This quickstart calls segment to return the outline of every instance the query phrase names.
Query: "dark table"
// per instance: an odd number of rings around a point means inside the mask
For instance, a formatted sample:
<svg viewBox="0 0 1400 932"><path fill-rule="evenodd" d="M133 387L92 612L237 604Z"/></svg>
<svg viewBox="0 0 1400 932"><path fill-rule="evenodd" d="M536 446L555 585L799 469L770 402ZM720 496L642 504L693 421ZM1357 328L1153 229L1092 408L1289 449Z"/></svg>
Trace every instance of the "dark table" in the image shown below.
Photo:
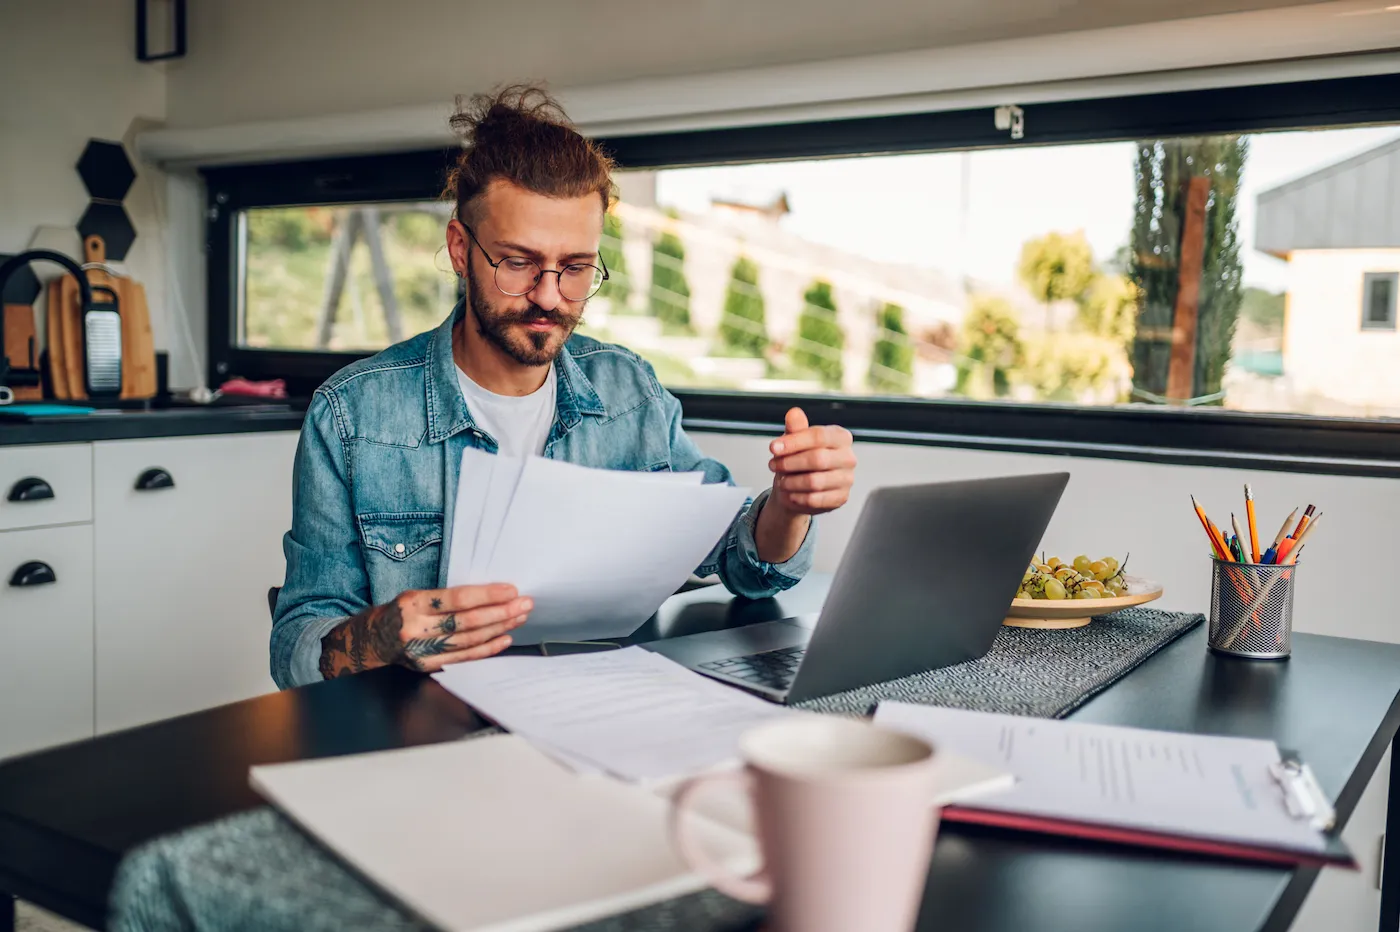
<svg viewBox="0 0 1400 932"><path fill-rule="evenodd" d="M92 927L101 927L110 884L123 853L149 839L264 804L247 786L249 766L453 740L485 725L469 708L426 677L396 667L254 699L0 763L0 889ZM923 925L938 929L1087 931L1284 929L1291 923L1316 876L1316 869L1287 870L1055 839L971 826L943 826L927 886ZM1072 715L1077 720L1196 732L1272 738L1308 760L1345 824L1400 722L1400 645L1296 634L1291 662L1247 662L1210 655L1203 625L1159 652ZM732 601L717 587L676 596L630 640L638 642L817 610L826 582L816 577L776 600ZM1382 932L1395 932L1400 921L1400 863L1387 858L1381 913ZM1400 786L1392 769L1387 834L1400 839Z"/></svg>

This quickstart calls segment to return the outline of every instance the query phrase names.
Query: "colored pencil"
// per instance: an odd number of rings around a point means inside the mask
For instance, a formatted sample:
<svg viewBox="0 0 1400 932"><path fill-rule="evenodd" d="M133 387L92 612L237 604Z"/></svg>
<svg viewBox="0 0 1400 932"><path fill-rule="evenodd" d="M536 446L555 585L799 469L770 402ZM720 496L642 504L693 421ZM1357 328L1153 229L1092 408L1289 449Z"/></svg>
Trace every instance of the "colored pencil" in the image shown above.
<svg viewBox="0 0 1400 932"><path fill-rule="evenodd" d="M1254 499L1250 485L1247 482L1244 486L1247 519L1251 548L1251 558L1254 563L1260 562L1261 553L1259 546Z"/></svg>
<svg viewBox="0 0 1400 932"><path fill-rule="evenodd" d="M1191 496L1193 507L1207 535L1214 553L1220 559L1225 559L1225 552L1222 546L1222 542L1218 540L1203 509L1195 499Z"/></svg>

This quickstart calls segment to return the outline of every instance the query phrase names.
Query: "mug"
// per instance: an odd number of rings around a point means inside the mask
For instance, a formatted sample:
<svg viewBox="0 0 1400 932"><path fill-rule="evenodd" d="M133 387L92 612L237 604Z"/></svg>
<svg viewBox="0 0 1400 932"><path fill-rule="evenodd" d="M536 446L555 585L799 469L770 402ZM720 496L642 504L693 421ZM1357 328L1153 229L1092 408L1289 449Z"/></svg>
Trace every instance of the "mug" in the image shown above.
<svg viewBox="0 0 1400 932"><path fill-rule="evenodd" d="M769 905L768 928L779 932L908 932L916 922L937 829L935 749L923 740L862 721L818 715L779 719L746 732L740 741L743 770L707 774L688 780L676 793L671 814L671 835L683 859L717 889L743 902ZM751 877L734 877L699 848L686 828L685 812L699 789L725 782L748 785L763 866Z"/></svg>
<svg viewBox="0 0 1400 932"><path fill-rule="evenodd" d="M0 405L8 405L12 403L14 399L14 395L12 389L4 385L0 385Z"/></svg>

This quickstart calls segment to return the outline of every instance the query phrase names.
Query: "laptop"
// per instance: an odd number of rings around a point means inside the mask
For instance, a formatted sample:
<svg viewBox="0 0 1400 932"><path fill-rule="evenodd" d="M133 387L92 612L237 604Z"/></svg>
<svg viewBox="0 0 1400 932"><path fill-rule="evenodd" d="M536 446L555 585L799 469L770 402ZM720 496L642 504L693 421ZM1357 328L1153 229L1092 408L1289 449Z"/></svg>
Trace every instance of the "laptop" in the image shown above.
<svg viewBox="0 0 1400 932"><path fill-rule="evenodd" d="M1059 473L878 488L869 495L814 626L796 617L648 643L648 648L698 672L782 703L795 703L980 658L990 649L1067 484L1069 473Z"/></svg>

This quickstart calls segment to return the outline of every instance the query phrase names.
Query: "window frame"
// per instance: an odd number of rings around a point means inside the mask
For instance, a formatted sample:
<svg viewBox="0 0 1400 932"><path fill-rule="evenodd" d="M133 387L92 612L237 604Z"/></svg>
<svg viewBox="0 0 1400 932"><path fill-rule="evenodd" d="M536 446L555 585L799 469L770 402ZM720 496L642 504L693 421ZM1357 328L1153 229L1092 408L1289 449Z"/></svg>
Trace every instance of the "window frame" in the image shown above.
<svg viewBox="0 0 1400 932"><path fill-rule="evenodd" d="M871 440L1311 472L1400 476L1400 421L1256 413L1214 408L1085 407L1066 405L933 399L762 395L718 390L676 389L691 427L717 431L768 432L781 425L786 407L800 403L817 422L839 422ZM675 132L599 139L623 170L672 168L712 164L1039 146L1185 136L1400 124L1400 74L1025 104L1025 137L1017 141L995 127L991 108ZM284 378L293 397L306 398L334 371L367 354L250 348L236 345L234 329L240 287L235 217L246 208L437 199L455 148L204 167L207 198L208 367L211 385L238 374L251 379Z"/></svg>
<svg viewBox="0 0 1400 932"><path fill-rule="evenodd" d="M1361 328L1362 332L1394 333L1397 329L1397 313L1400 309L1400 271L1371 271L1363 273L1362 289ZM1390 283L1388 318L1384 323L1374 322L1371 317L1371 289L1373 282L1387 279Z"/></svg>

